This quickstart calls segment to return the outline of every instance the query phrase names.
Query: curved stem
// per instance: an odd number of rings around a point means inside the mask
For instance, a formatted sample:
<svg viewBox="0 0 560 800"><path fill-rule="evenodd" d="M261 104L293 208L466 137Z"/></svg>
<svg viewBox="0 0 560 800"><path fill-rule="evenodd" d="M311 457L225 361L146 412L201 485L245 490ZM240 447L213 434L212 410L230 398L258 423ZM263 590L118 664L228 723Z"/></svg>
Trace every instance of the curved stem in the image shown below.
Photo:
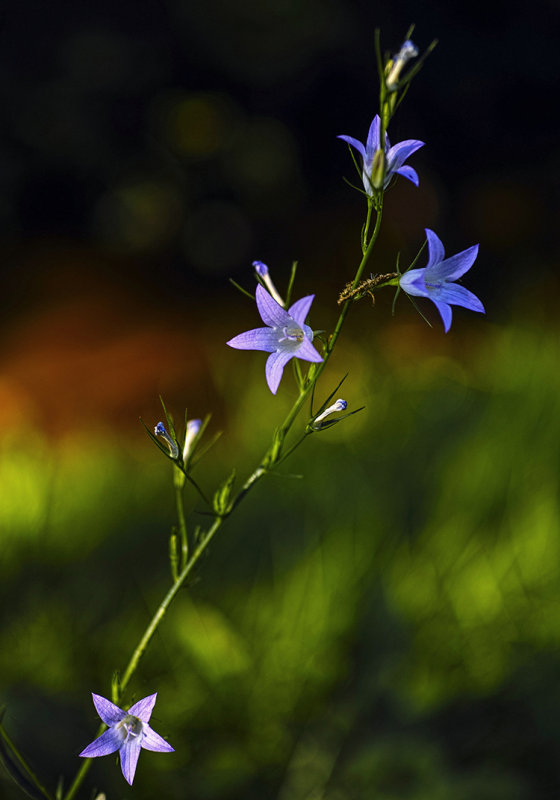
<svg viewBox="0 0 560 800"><path fill-rule="evenodd" d="M190 574L223 521L224 517L216 517L213 523L199 543L188 562L184 567L158 607L149 624L141 638L130 659L119 685L119 695L115 702L118 704L144 653L150 641L173 599ZM74 797L90 767L92 759L86 759L78 771L68 791L63 800L70 800ZM103 725L100 732L107 726Z"/></svg>
<svg viewBox="0 0 560 800"><path fill-rule="evenodd" d="M141 658L157 628L172 601L198 561L223 521L224 517L216 517L213 523L195 549L190 559L184 567L160 604L129 661L121 680L119 690L122 695L136 669Z"/></svg>
<svg viewBox="0 0 560 800"><path fill-rule="evenodd" d="M308 395L312 390L326 366L333 350L353 300L349 298L344 304L334 329L333 333L327 343L323 361L318 364L312 364L308 374L308 383L300 390L300 394L280 427L276 430L274 438L259 466L246 482L233 502L231 511L235 508L255 483L268 471L282 460L281 449L285 437L299 413ZM383 197L382 195L376 212L375 226L352 283L352 288L356 287L359 282L370 257L379 234L382 216ZM368 221L371 211L371 206L368 206Z"/></svg>
<svg viewBox="0 0 560 800"><path fill-rule="evenodd" d="M164 597L130 658L119 685L118 698L114 701L118 704L144 653L172 601L192 571L226 517L230 515L256 483L267 473L294 451L305 438L305 434L286 453L282 453L282 446L285 438L301 409L307 397L317 382L328 362L342 328L352 302L350 297L344 304L332 334L326 345L323 361L319 364L312 364L309 371L307 383L303 384L298 397L282 424L277 428L272 442L259 465L246 481L231 504L228 514L217 516L211 526L196 547L175 581ZM352 289L358 284L371 254L379 233L381 223L383 196L376 210L375 226L353 280ZM91 759L84 760L63 800L73 799L90 767ZM176 485L176 497L178 521L181 534L186 536L186 527L181 488ZM369 226L372 207L370 203L364 232L366 236Z"/></svg>
<svg viewBox="0 0 560 800"><path fill-rule="evenodd" d="M179 481L174 480L177 516L179 525L179 531L181 539L181 564L186 565L188 558L188 539L182 492L182 486Z"/></svg>

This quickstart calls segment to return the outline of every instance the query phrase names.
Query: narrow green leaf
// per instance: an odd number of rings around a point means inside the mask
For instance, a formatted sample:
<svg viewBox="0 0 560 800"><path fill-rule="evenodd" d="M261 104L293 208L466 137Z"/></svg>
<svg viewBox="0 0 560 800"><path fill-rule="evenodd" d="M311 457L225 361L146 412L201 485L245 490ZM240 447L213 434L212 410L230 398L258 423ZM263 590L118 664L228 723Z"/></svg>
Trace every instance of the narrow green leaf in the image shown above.
<svg viewBox="0 0 560 800"><path fill-rule="evenodd" d="M173 418L169 412L168 412L162 397L160 394L159 398L166 418L168 431L172 438L177 445L177 437L174 424Z"/></svg>
<svg viewBox="0 0 560 800"><path fill-rule="evenodd" d="M216 513L221 516L228 513L230 506L230 501L232 489L236 478L236 471L234 468L231 473L221 486L215 491L213 506Z"/></svg>
<svg viewBox="0 0 560 800"><path fill-rule="evenodd" d="M114 670L112 674L111 683L111 695L113 703L118 704L120 697L120 674L119 670Z"/></svg>
<svg viewBox="0 0 560 800"><path fill-rule="evenodd" d="M247 290L240 286L236 281L231 278L229 278L229 282L244 295L248 297L252 300L255 301L255 296Z"/></svg>
<svg viewBox="0 0 560 800"><path fill-rule="evenodd" d="M292 294L298 263L297 261L293 261L292 263L290 276L286 296L286 306L289 306Z"/></svg>
<svg viewBox="0 0 560 800"><path fill-rule="evenodd" d="M176 463L169 451L169 448L165 445L154 435L149 427L145 423L142 418L139 418L141 423L145 429L149 437L152 441L164 455L174 463Z"/></svg>

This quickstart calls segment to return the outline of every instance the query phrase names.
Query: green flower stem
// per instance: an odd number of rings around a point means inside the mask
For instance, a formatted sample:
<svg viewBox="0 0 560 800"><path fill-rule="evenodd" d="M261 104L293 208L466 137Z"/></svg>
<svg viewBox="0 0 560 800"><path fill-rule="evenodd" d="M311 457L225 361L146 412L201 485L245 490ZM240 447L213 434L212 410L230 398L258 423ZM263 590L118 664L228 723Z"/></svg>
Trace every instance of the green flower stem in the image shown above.
<svg viewBox="0 0 560 800"><path fill-rule="evenodd" d="M366 266L378 237L381 225L383 205L383 194L381 194L376 211L376 217L375 226L370 240L365 251L352 283L352 290L356 287L360 281ZM324 360L319 366L314 383L317 380L325 366L334 348L339 335L352 302L352 298L348 298L345 302L343 306L334 330L327 344L327 348Z"/></svg>
<svg viewBox="0 0 560 800"><path fill-rule="evenodd" d="M219 529L225 517L216 517L210 527L193 552L188 562L184 567L160 604L140 640L129 661L119 685L119 695L114 702L118 705L122 696L140 661L152 637L156 631L168 608L179 590L190 574L218 529ZM73 782L63 800L73 800L90 767L92 759L85 759L75 777ZM99 733L103 732L107 726L101 725Z"/></svg>
<svg viewBox="0 0 560 800"><path fill-rule="evenodd" d="M273 440L260 464L248 478L233 501L227 513L216 517L208 530L200 540L193 552L159 606L142 636L129 661L119 685L119 697L114 701L117 705L136 670L147 647L175 596L187 579L225 519L229 516L247 494L260 479L288 456L304 440L305 434L286 453L282 453L283 442L307 398L324 370L333 350L352 302L350 298L344 304L332 335L327 343L323 361L319 364L312 364L309 370L307 382L303 384L298 397L283 423L276 429ZM354 278L352 285L353 289L359 282L378 238L381 223L383 195L376 209L376 220L374 229ZM90 766L92 759L85 759L63 800L73 800ZM181 534L186 536L186 527L181 487L175 483L178 522ZM364 234L364 242L370 224L372 204L369 204ZM101 732L107 726L102 726Z"/></svg>
<svg viewBox="0 0 560 800"><path fill-rule="evenodd" d="M215 518L211 526L195 548L188 562L179 574L177 580L171 587L159 606L135 650L126 668L120 683L120 695L122 696L137 667L139 662L158 626L175 596L197 563L216 532L221 527L224 517L220 516Z"/></svg>
<svg viewBox="0 0 560 800"><path fill-rule="evenodd" d="M273 441L259 466L246 482L232 504L232 510L238 505L241 500L258 480L268 471L286 457L281 454L282 444L293 423L298 415L307 397L317 382L327 364L335 345L353 300L349 298L344 304L332 335L326 345L324 358L322 362L311 366L308 375L309 379L307 384L300 390L299 396L282 424L276 431ZM356 287L360 281L379 234L382 216L383 195L382 195L375 212L377 212L374 230L358 268L352 284L352 288ZM368 226L371 213L371 205L368 205L368 218L365 225ZM291 453L295 447L287 452ZM296 445L300 444L301 440Z"/></svg>
<svg viewBox="0 0 560 800"><path fill-rule="evenodd" d="M181 484L175 475L174 485L175 491L177 516L178 520L180 537L181 537L181 554L182 552L181 562L184 566L188 561L188 539L184 508L182 492L184 481ZM182 473L175 469L182 478Z"/></svg>
<svg viewBox="0 0 560 800"><path fill-rule="evenodd" d="M364 256L367 250L368 242L368 236L371 219L373 208L373 199L368 195L368 209L366 219L364 226L362 230L362 253Z"/></svg>
<svg viewBox="0 0 560 800"><path fill-rule="evenodd" d="M90 768L93 759L89 758L86 758L81 765L70 787L64 797L64 800L73 800L85 777ZM104 724L100 726L96 735L98 736L108 727Z"/></svg>

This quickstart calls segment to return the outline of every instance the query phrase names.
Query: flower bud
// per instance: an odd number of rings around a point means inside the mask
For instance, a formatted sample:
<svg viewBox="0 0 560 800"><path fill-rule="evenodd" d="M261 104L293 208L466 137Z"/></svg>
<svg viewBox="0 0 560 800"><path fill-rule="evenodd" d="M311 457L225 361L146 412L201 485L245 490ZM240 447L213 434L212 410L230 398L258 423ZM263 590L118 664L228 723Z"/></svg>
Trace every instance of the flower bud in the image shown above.
<svg viewBox="0 0 560 800"><path fill-rule="evenodd" d="M192 452L193 445L196 438L202 425L202 420L198 419L194 419L187 422L184 446L183 449L183 463L186 464L188 459Z"/></svg>
<svg viewBox="0 0 560 800"><path fill-rule="evenodd" d="M252 265L254 266L256 273L269 293L276 301L280 305L284 307L285 304L282 298L279 294L271 278L267 265L260 261L254 261Z"/></svg>
<svg viewBox="0 0 560 800"><path fill-rule="evenodd" d="M381 189L384 185L385 181L386 161L386 155L383 149L379 148L374 155L370 178L371 182L371 186L375 189Z"/></svg>
<svg viewBox="0 0 560 800"><path fill-rule="evenodd" d="M169 449L169 455L174 459L178 458L179 452L177 445L168 433L165 427L161 421L157 423L154 429L154 434L165 441Z"/></svg>
<svg viewBox="0 0 560 800"><path fill-rule="evenodd" d="M336 420L329 421L325 426L322 421L329 415L346 410L348 402L343 399L337 399L335 403L328 407L315 418L311 425L314 430L319 430L324 427L328 427L336 422Z"/></svg>
<svg viewBox="0 0 560 800"><path fill-rule="evenodd" d="M387 88L390 92L394 92L397 88L397 86L402 70L409 60L418 56L418 49L411 40L406 40L402 45L399 51L395 56L393 60L389 61L387 65L388 73L386 79L386 84Z"/></svg>

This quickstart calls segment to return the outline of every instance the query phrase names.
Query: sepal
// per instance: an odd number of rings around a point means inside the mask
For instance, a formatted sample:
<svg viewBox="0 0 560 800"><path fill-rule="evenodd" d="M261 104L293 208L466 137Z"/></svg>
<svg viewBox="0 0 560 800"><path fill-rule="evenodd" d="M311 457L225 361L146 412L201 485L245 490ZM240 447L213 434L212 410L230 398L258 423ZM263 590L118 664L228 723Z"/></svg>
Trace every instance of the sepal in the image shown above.
<svg viewBox="0 0 560 800"><path fill-rule="evenodd" d="M119 670L114 670L112 674L111 681L111 696L112 702L116 705L119 701L121 685L120 682L120 674Z"/></svg>
<svg viewBox="0 0 560 800"><path fill-rule="evenodd" d="M230 475L216 491L213 500L213 508L217 515L222 516L227 515L231 507L230 499L236 476L236 472L234 468Z"/></svg>

